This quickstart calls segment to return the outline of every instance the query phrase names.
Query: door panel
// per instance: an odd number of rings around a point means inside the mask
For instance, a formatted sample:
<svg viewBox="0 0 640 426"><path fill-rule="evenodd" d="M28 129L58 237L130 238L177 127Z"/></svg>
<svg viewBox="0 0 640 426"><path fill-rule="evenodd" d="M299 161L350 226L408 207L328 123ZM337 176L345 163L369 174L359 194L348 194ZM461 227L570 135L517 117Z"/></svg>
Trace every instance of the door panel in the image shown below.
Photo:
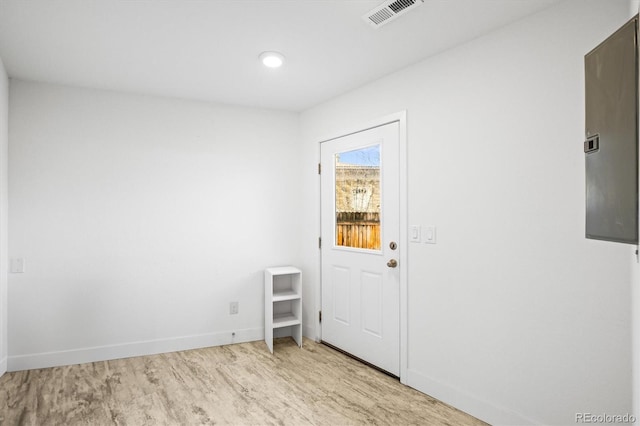
<svg viewBox="0 0 640 426"><path fill-rule="evenodd" d="M321 178L322 230L322 337L324 341L395 375L399 375L399 271L403 264L393 268L386 265L390 259L399 259L399 154L399 122L388 124L321 143L322 174ZM394 250L390 246L391 241L397 243Z"/></svg>
<svg viewBox="0 0 640 426"><path fill-rule="evenodd" d="M342 323L347 326L350 324L350 300L349 285L350 279L349 268L343 267L339 267L334 265L333 270L332 282L335 284L332 286L333 292L333 318L334 320Z"/></svg>
<svg viewBox="0 0 640 426"><path fill-rule="evenodd" d="M361 290L361 308L362 330L378 338L382 338L382 327L383 319L381 315L383 311L382 302L382 294L383 284L382 275L378 273L365 272L362 273L361 281L362 285Z"/></svg>

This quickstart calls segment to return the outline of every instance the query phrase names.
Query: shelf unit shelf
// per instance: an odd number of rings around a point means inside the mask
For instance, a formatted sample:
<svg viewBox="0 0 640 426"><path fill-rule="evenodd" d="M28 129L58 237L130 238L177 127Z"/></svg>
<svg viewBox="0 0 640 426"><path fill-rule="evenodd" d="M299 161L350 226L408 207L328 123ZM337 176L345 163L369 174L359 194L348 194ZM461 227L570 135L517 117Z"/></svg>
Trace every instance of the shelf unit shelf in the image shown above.
<svg viewBox="0 0 640 426"><path fill-rule="evenodd" d="M299 268L291 266L267 268L264 273L265 297L265 341L271 353L273 353L273 344L274 330L279 330L277 335L291 335L298 345L302 348L302 274Z"/></svg>
<svg viewBox="0 0 640 426"><path fill-rule="evenodd" d="M292 314L284 314L280 315L274 315L273 324L273 328L279 328L301 324L301 321Z"/></svg>
<svg viewBox="0 0 640 426"><path fill-rule="evenodd" d="M274 293L272 299L273 302L277 302L282 301L299 299L301 298L300 294L297 293L293 291L281 291L283 292Z"/></svg>

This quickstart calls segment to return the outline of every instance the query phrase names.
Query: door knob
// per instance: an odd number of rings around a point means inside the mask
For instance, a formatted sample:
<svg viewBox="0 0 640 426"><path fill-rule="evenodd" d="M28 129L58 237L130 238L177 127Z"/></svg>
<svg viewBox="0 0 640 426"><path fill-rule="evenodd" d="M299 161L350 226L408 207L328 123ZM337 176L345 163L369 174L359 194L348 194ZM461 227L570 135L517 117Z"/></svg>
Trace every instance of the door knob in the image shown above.
<svg viewBox="0 0 640 426"><path fill-rule="evenodd" d="M398 263L396 259L392 259L387 262L387 266L391 268L396 268L398 264Z"/></svg>

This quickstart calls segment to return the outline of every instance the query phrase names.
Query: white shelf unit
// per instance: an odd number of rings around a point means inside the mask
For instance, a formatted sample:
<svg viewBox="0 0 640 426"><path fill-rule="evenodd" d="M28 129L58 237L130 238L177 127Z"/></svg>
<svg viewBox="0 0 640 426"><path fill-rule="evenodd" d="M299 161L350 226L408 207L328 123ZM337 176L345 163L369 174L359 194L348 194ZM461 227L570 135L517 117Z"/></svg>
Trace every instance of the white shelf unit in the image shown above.
<svg viewBox="0 0 640 426"><path fill-rule="evenodd" d="M292 266L266 268L264 274L265 296L265 341L271 353L273 353L273 342L274 332L279 336L291 335L300 348L302 345L302 273L300 269Z"/></svg>

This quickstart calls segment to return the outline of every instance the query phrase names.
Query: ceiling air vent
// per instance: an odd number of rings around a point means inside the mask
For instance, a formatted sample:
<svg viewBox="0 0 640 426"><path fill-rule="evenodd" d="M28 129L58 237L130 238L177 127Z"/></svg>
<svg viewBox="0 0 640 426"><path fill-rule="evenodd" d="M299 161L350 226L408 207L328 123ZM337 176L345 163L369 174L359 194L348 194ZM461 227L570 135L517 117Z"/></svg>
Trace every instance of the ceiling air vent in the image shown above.
<svg viewBox="0 0 640 426"><path fill-rule="evenodd" d="M390 22L407 12L422 4L425 0L389 0L375 8L364 15L363 19L373 27L377 28Z"/></svg>

